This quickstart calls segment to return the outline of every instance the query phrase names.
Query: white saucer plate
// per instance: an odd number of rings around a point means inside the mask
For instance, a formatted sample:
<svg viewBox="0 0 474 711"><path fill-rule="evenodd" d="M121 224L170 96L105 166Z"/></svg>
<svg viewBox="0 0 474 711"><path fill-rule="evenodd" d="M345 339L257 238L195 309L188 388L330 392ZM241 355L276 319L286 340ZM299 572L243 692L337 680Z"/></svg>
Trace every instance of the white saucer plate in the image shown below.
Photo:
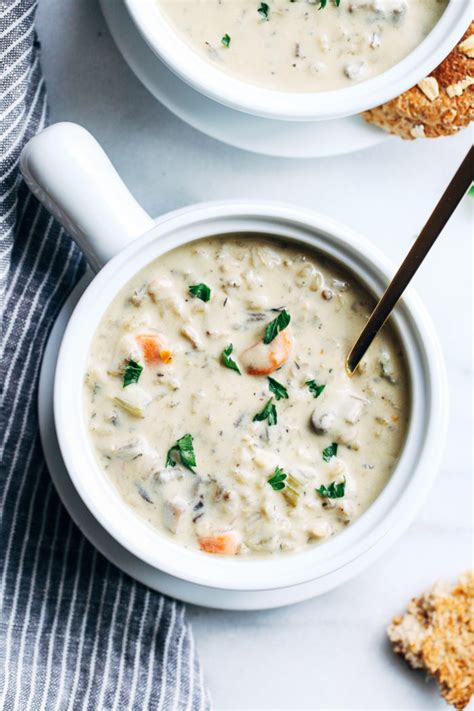
<svg viewBox="0 0 474 711"><path fill-rule="evenodd" d="M222 142L244 150L275 157L302 158L327 157L361 150L393 138L381 130L366 123L362 118L355 116L329 121L284 121L261 118L231 109L204 96L190 87L165 66L146 43L135 26L122 0L100 0L102 11L116 45L135 74L152 95L178 117L196 129Z"/></svg>

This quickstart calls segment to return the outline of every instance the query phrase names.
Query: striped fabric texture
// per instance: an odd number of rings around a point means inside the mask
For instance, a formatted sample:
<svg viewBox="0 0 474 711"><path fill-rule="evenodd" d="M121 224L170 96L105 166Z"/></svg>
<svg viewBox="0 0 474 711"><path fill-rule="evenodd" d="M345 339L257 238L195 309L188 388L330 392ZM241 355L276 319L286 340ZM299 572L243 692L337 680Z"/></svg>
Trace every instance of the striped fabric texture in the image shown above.
<svg viewBox="0 0 474 711"><path fill-rule="evenodd" d="M35 0L0 0L0 203L2 327L2 542L0 547L2 582L0 708L5 711L153 710L172 711L207 709L211 708L183 605L151 591L117 570L92 547L74 525L59 500L46 469L39 439L36 409L38 374L47 337L61 304L83 272L86 265L76 247L49 214L36 201L19 178L18 165L20 150L29 137L43 128L47 120L46 94L39 61L39 46L34 30Z"/></svg>

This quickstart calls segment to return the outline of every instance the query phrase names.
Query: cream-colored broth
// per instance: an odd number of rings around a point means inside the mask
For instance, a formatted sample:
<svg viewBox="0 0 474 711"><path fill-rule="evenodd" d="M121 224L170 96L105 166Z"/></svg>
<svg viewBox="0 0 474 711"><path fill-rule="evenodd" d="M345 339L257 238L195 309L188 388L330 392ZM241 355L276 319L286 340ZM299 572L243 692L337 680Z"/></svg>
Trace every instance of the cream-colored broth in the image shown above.
<svg viewBox="0 0 474 711"><path fill-rule="evenodd" d="M319 1L303 0L268 0L268 20L258 11L260 0L156 0L163 13L185 42L216 67L239 79L272 89L303 92L331 90L351 85L379 74L396 64L418 46L435 25L447 5L448 0L340 0L339 8L330 0L324 8L319 9ZM229 46L225 46L223 40L227 35L230 39Z"/></svg>
<svg viewBox="0 0 474 711"><path fill-rule="evenodd" d="M334 535L366 510L384 487L398 458L405 434L409 405L407 372L394 335L387 326L373 345L359 373L349 379L344 370L344 358L372 308L373 300L353 277L316 254L277 242L239 236L204 240L168 252L135 276L114 300L94 336L85 381L85 414L97 459L129 506L142 518L186 547L198 548L206 538L230 534L236 553L247 554L295 550ZM270 376L285 387L289 398L276 400L266 375L250 375L247 371L265 364L269 347L274 349L284 335L289 349L287 360ZM192 434L196 463L194 472L183 466L175 453L176 466L166 466L167 453L183 435ZM261 342L267 324L280 314L284 306L292 321L268 347ZM162 362L147 366L140 336L160 334ZM123 387L124 368L131 358L143 367L138 382ZM277 413L277 424L253 420L272 396ZM201 283L211 287L211 298L207 303L190 295L188 286ZM316 488L345 483L344 495L335 499L316 492ZM241 374L224 366L222 353L230 343ZM274 474L278 466L288 475L282 490L275 490L268 481ZM313 380L326 388L316 398L306 383ZM337 456L324 458L323 451L337 442Z"/></svg>

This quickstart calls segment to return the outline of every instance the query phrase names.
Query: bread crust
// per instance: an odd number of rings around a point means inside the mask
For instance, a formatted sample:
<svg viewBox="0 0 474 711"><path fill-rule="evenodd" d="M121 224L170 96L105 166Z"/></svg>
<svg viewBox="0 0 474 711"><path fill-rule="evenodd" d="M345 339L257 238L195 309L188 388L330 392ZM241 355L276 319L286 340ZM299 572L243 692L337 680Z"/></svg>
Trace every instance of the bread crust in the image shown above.
<svg viewBox="0 0 474 711"><path fill-rule="evenodd" d="M429 80L425 85L421 82L398 97L362 114L365 120L378 126L388 132L407 140L423 137L431 138L455 134L474 120L474 52L472 48L474 41L474 22L472 22L458 44L445 59L429 76Z"/></svg>
<svg viewBox="0 0 474 711"><path fill-rule="evenodd" d="M403 656L412 667L420 669L424 668L437 679L441 693L446 701L460 711L466 707L474 693L474 576L471 571L462 575L458 583L452 590L438 584L431 590L417 598L412 599L405 614L394 619L388 629L388 635L395 652Z"/></svg>

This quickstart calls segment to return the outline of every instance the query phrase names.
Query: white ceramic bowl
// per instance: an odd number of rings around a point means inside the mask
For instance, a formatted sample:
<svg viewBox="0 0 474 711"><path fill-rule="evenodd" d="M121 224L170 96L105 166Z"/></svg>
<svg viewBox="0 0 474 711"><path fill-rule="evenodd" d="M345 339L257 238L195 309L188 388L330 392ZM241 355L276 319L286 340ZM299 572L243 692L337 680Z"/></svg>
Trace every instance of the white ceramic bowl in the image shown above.
<svg viewBox="0 0 474 711"><path fill-rule="evenodd" d="M95 270L104 264L82 296L67 326L56 369L54 405L56 427L62 455L77 491L97 520L121 545L148 564L182 580L220 590L257 591L282 589L332 577L339 583L382 553L411 522L433 481L442 452L447 412L446 386L442 356L430 322L417 297L409 290L392 317L406 354L411 383L411 409L409 429L401 458L387 486L371 507L356 522L330 541L294 554L251 559L217 557L184 548L145 524L124 502L95 460L83 412L83 381L91 340L105 311L117 293L137 271L168 250L201 237L231 233L261 233L306 245L335 259L354 272L374 294L380 294L394 270L379 252L348 228L318 214L290 206L256 202L224 202L197 205L165 215L155 222L137 205L90 134L73 124L56 124L31 140L22 154L21 169L27 181L37 195L63 223L87 253Z"/></svg>
<svg viewBox="0 0 474 711"><path fill-rule="evenodd" d="M267 89L241 81L221 71L206 61L180 38L160 10L157 0L124 0L137 27L151 48L173 72L192 87L212 99L235 109L252 114L269 118L291 120L327 120L356 114L380 104L397 96L426 76L446 57L465 31L472 17L472 5L470 0L451 0L439 21L423 42L403 60L387 71L373 78L350 87L325 92L291 93Z"/></svg>

